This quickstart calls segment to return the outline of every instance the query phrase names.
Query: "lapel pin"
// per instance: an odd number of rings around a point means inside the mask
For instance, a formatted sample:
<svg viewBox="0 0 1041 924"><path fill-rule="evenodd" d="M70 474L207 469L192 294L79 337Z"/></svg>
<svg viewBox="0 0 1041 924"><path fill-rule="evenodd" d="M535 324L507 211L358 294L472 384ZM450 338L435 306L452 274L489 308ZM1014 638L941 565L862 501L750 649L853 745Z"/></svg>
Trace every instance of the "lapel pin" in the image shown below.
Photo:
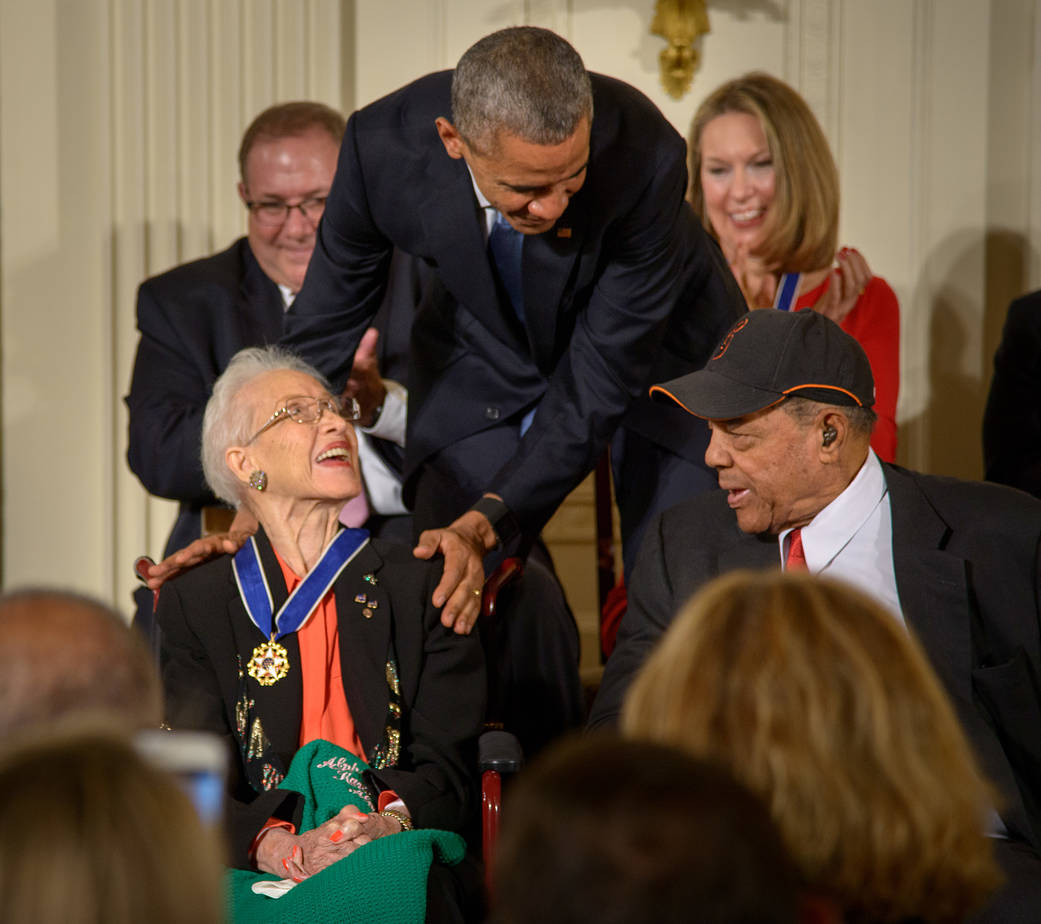
<svg viewBox="0 0 1041 924"><path fill-rule="evenodd" d="M363 577L363 581L372 585L378 584L378 580L373 573L366 573Z"/></svg>
<svg viewBox="0 0 1041 924"><path fill-rule="evenodd" d="M367 619L371 619L373 615L373 610L369 607L365 607L362 612L364 617Z"/></svg>
<svg viewBox="0 0 1041 924"><path fill-rule="evenodd" d="M360 604L364 604L367 602L367 598L366 594L357 594L354 598L354 602Z"/></svg>
<svg viewBox="0 0 1041 924"><path fill-rule="evenodd" d="M569 227L558 227L556 230L556 236L559 238L567 239L571 238L572 234L572 229Z"/></svg>

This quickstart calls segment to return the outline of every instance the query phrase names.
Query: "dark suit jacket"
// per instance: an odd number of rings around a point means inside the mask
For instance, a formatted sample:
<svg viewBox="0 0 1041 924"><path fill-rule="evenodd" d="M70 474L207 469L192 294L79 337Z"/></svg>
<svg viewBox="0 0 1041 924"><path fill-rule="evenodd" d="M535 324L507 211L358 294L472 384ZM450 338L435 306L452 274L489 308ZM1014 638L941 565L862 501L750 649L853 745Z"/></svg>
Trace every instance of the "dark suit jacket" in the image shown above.
<svg viewBox="0 0 1041 924"><path fill-rule="evenodd" d="M164 554L170 554L200 536L200 508L218 503L205 484L200 459L202 416L214 382L234 355L242 348L277 343L282 334L284 312L281 292L258 264L245 237L221 253L176 267L141 284L138 295L137 314L140 336L127 403L129 414L128 464L151 494L179 501L182 507ZM376 321L381 328L380 356L383 375L406 382L407 333L415 296L410 287L410 267L396 257L389 297Z"/></svg>
<svg viewBox="0 0 1041 924"><path fill-rule="evenodd" d="M415 559L407 548L372 540L345 569L334 585L344 689L359 738L369 757L384 736L390 698L385 665L392 655L397 661L402 709L399 764L375 773L378 790L392 789L406 802L417 826L461 830L474 806L472 780L474 745L484 714L486 692L483 657L477 636L459 636L440 625L440 612L430 602L441 568ZM269 743L262 759L283 775L299 745L302 698L299 647L294 634L282 638L291 662L288 676L265 688L242 672L255 648L265 637L250 620L238 594L229 556L208 562L163 586L158 611L163 638L161 661L168 724L175 729L200 729L216 732L227 740L231 756L229 823L235 865L248 866L247 851L255 834L271 815L292 819L296 806L296 795L276 789L258 791L249 781L257 775L247 754L253 717L259 719ZM267 576L282 574L262 529L256 534ZM276 611L288 595L282 580L270 580ZM378 601L368 619L354 597L360 593ZM247 721L238 721L237 708L250 714Z"/></svg>
<svg viewBox="0 0 1041 924"><path fill-rule="evenodd" d="M479 211L466 163L448 157L434 128L437 116L450 117L450 71L427 76L355 113L349 121L334 181L306 280L287 320L287 344L299 350L338 384L346 378L354 350L380 300L392 246L420 258L437 272L438 291L422 305L413 326L406 475L414 474L424 460L474 434L508 421L539 401L534 423L485 489L500 493L529 535L534 535L574 485L590 470L633 398L646 388L669 318L682 307L685 330L673 337L676 350L690 350L689 368L704 360L721 333L744 306L725 266L684 200L686 177L684 141L645 97L624 83L593 74L594 114L587 180L553 230L524 240L523 265L526 330L499 297L485 247Z"/></svg>
<svg viewBox="0 0 1041 924"><path fill-rule="evenodd" d="M1041 498L1041 290L1014 300L1009 308L1001 341L994 358L994 370L983 421L983 439L985 476L988 480L1011 485Z"/></svg>
<svg viewBox="0 0 1041 924"><path fill-rule="evenodd" d="M985 769L1007 800L1001 813L1013 837L1041 848L1041 587L1041 503L1004 487L917 474L897 466L882 464L890 494L895 572L903 615L920 640L951 699ZM632 677L685 601L713 577L736 569L781 567L776 537L744 534L721 490L673 507L648 531L630 587L629 604L589 722L595 726L615 721Z"/></svg>
<svg viewBox="0 0 1041 924"><path fill-rule="evenodd" d="M199 537L200 508L218 503L204 482L200 458L200 440L204 408L215 380L235 353L245 347L277 342L282 333L283 305L279 289L259 267L245 238L240 238L227 251L186 264L147 280L139 287L137 309L140 339L127 401L129 412L128 463L149 493L181 502L180 514L167 546L166 555Z"/></svg>

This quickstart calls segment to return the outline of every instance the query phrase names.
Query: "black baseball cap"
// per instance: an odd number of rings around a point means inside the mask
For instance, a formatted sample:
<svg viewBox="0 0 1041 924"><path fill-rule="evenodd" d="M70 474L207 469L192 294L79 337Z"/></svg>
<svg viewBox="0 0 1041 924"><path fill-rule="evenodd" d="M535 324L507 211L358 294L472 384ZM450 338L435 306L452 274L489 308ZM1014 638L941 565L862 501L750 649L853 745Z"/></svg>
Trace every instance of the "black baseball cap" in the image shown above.
<svg viewBox="0 0 1041 924"><path fill-rule="evenodd" d="M652 387L649 394L657 400L673 401L695 416L718 420L737 418L762 410L793 395L833 405L873 407L875 396L874 382L868 358L857 341L824 315L812 310L792 312L763 308L746 313L730 328L703 369Z"/></svg>

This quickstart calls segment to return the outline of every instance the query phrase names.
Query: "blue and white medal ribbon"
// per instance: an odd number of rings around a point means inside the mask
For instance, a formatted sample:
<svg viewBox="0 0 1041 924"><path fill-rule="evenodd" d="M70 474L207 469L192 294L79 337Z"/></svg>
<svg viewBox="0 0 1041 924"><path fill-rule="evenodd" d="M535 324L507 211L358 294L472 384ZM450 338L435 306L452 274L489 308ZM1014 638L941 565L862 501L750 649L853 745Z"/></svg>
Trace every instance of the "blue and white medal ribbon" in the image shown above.
<svg viewBox="0 0 1041 924"><path fill-rule="evenodd" d="M789 273L782 276L777 290L773 307L776 309L784 311L791 311L794 307L796 291L800 280L800 273Z"/></svg>
<svg viewBox="0 0 1041 924"><path fill-rule="evenodd" d="M300 582L276 614L270 589L261 565L255 538L251 537L236 554L233 561L233 570L241 599L251 620L269 640L254 649L248 667L248 674L264 686L269 686L286 676L289 669L288 652L278 639L299 629L306 624L341 572L369 540L369 532L363 529L342 529L328 545L317 563Z"/></svg>

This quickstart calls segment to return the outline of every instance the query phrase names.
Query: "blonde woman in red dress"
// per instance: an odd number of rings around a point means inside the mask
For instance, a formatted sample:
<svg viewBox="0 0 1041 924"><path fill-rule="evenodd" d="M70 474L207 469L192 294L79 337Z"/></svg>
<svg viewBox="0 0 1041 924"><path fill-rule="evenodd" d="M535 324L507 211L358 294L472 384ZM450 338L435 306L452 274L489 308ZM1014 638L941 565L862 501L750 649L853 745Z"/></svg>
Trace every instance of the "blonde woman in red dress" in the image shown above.
<svg viewBox="0 0 1041 924"><path fill-rule="evenodd" d="M692 205L720 244L750 308L815 309L838 323L861 344L868 356L876 383L878 420L870 445L884 461L895 461L897 439L896 408L899 386L899 307L895 294L883 278L873 275L859 251L838 247L839 188L837 169L820 125L803 98L785 83L764 73L751 73L720 86L701 104L693 120L689 141Z"/></svg>

